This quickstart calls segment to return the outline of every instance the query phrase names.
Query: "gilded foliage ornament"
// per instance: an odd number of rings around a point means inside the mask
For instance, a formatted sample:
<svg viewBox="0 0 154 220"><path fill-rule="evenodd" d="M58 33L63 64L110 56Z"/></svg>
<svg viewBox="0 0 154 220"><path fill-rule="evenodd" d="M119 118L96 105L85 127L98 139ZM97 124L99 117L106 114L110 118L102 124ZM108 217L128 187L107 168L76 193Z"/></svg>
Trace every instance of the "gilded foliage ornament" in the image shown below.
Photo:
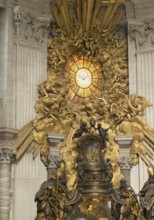
<svg viewBox="0 0 154 220"><path fill-rule="evenodd" d="M74 190L76 186L76 175L75 171L76 167L75 160L77 153L74 147L74 141L72 142L73 131L77 128L81 121L89 122L89 118L94 118L102 124L103 128L108 128L109 137L107 143L106 157L110 158L115 172L113 178L114 181L121 179L120 169L118 165L119 147L114 139L116 135L123 134L132 134L134 138L131 150L132 164L137 164L139 155L144 160L147 165L151 164L150 158L153 158L153 151L142 142L144 141L151 147L154 148L154 138L153 129L149 128L142 116L145 109L151 105L144 97L133 95L129 95L128 86L129 81L128 76L128 72L127 37L121 38L116 37L117 30L116 28L123 14L123 7L118 7L125 1L93 1L77 1L73 0L69 2L57 0L52 4L52 13L57 23L52 26L50 35L48 41L48 70L47 79L37 86L38 94L38 100L36 101L35 108L37 115L35 119L22 128L17 137L15 144L15 149L17 149L17 160L27 151L32 152L34 159L40 151L42 162L47 166L48 146L46 134L50 132L62 133L66 134L66 140L61 144L60 149L63 160L60 173L65 171L67 178L67 186L70 191ZM98 93L96 89L87 96L82 96L78 89L75 91L76 85L72 83L72 74L76 80L77 71L73 73L67 67L67 62L73 56L80 56L84 60L92 61L95 66L99 65L101 78L94 86L100 89ZM88 74L91 74L89 84L85 89L84 94L88 93L89 86L94 81L94 71L87 74L82 70L79 74L84 84ZM74 91L76 98L71 98Z"/></svg>

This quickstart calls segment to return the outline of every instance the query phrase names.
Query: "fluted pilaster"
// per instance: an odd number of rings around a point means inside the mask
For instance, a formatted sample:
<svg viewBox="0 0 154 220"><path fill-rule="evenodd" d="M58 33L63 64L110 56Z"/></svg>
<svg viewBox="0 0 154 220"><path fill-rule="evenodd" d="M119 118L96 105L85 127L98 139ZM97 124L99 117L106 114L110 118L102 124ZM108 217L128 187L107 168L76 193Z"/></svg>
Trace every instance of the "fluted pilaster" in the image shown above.
<svg viewBox="0 0 154 220"><path fill-rule="evenodd" d="M134 78L136 78L136 91L137 95L140 95L146 97L154 106L154 74L153 76L154 68L154 61L153 63L154 57L154 19L145 19L147 20L143 20L137 21L133 20L129 22L129 30L130 46L134 44L135 42L136 52L133 63L134 62L136 67L133 73L130 73L131 77L134 73ZM145 165L140 158L139 168L140 188L142 188L144 182L146 181L147 177L147 169ZM154 108L152 107L151 107L146 110L145 115L146 118L149 125L149 126L154 127ZM130 52L131 54L131 49ZM131 85L131 80L130 83Z"/></svg>
<svg viewBox="0 0 154 220"><path fill-rule="evenodd" d="M135 40L136 44L137 52L142 51L147 51L154 50L154 34L153 30L154 26L154 19L146 19L148 20L138 21L133 20L129 22L129 37L133 40Z"/></svg>
<svg viewBox="0 0 154 220"><path fill-rule="evenodd" d="M49 24L48 20L43 20L43 18L39 18L35 17L28 13L21 12L20 7L16 6L14 9L14 16L15 34L16 56L16 68L15 93L16 101L15 105L16 111L15 111L18 117L16 117L15 126L20 129L21 127L35 117L35 112L34 107L37 97L37 85L46 77L47 71L47 28Z"/></svg>
<svg viewBox="0 0 154 220"><path fill-rule="evenodd" d="M37 85L43 81L46 77L47 71L47 28L49 24L48 18L44 17L39 17L34 13L28 13L20 9L17 5L13 10L14 15L15 39L16 60L15 65L16 66L15 71L15 110L16 114L15 121L15 127L20 128L31 120L35 118L35 113L34 106L38 96L37 91ZM15 164L14 188L15 192L14 191L13 219L20 220L22 215L22 220L34 219L36 212L36 205L34 201L35 194L41 182L43 182L47 177L46 170L44 166L40 160L39 155L34 161L31 154L25 154L23 158Z"/></svg>
<svg viewBox="0 0 154 220"><path fill-rule="evenodd" d="M15 134L16 130L12 129L8 129L2 128L0 130L0 219L5 220L10 220L11 201L11 166L15 159L14 154L12 150L12 143L13 143L12 139L14 134Z"/></svg>

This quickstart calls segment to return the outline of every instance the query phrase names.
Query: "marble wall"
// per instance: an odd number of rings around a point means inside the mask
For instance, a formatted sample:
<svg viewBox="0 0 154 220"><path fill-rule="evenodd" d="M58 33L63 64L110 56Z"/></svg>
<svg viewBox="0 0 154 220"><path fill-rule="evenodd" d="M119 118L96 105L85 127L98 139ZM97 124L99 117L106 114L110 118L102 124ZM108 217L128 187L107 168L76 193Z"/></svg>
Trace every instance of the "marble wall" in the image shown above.
<svg viewBox="0 0 154 220"><path fill-rule="evenodd" d="M2 72L4 68L4 58L2 54L4 54L4 36L5 38L4 31L5 22L4 19L4 9L0 7L0 31L1 29L0 34L0 52L1 50L0 57L0 68L1 72L0 77L0 127L2 127L2 120L3 104L3 92L2 88L3 78Z"/></svg>
<svg viewBox="0 0 154 220"><path fill-rule="evenodd" d="M25 1L21 2L21 8L19 5L13 8L14 14L15 36L15 51L16 55L15 68L15 113L16 114L15 121L15 128L21 128L25 124L31 120L35 118L35 114L34 105L37 98L37 86L40 82L46 78L47 70L47 33L49 22L47 18L41 17L36 15L38 5L41 7L38 3L34 14L30 14L27 12L29 8L34 8L37 2L28 2L32 4L28 4L26 3L27 7L25 7ZM35 194L39 188L42 182L47 179L47 174L46 170L44 166L41 162L39 156L33 161L31 154L26 154L22 159L15 164L14 169L14 190L13 207L12 219L20 220L22 215L22 220L30 220L35 218L36 212L36 205L34 202ZM40 7L38 11L42 10Z"/></svg>
<svg viewBox="0 0 154 220"><path fill-rule="evenodd" d="M13 190L14 192L12 210L12 219L15 220L20 220L22 216L22 220L31 220L35 218L36 214L36 205L34 202L35 195L39 188L42 183L43 182L47 179L47 175L46 170L44 166L40 160L39 155L34 161L31 154L27 154L18 162L17 162L14 168L14 183Z"/></svg>

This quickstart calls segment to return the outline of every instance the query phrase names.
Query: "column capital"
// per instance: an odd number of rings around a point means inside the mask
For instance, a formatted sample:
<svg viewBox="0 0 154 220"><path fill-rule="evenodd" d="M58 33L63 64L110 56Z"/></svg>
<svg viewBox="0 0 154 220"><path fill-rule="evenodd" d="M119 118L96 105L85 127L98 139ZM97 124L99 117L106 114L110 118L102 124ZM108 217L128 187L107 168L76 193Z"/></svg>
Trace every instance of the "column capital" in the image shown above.
<svg viewBox="0 0 154 220"><path fill-rule="evenodd" d="M0 148L0 164L4 164L5 163L10 164L14 163L15 159L15 154L14 154L12 149L8 148Z"/></svg>
<svg viewBox="0 0 154 220"><path fill-rule="evenodd" d="M64 134L54 133L49 133L48 135L47 133L47 138L49 143L51 146L52 147L54 143L58 143L64 140L65 136Z"/></svg>
<svg viewBox="0 0 154 220"><path fill-rule="evenodd" d="M133 140L133 136L131 135L120 135L115 137L115 141L118 142L119 146L119 160L118 160L121 170L121 171L128 183L130 183L130 172L132 167L131 163L130 154L130 150L131 144Z"/></svg>
<svg viewBox="0 0 154 220"><path fill-rule="evenodd" d="M131 167L130 151L131 144L133 140L133 136L129 135L119 135L121 136L116 136L115 139L116 143L117 141L119 145L119 163L122 170L124 169L128 169L130 170L132 166Z"/></svg>
<svg viewBox="0 0 154 220"><path fill-rule="evenodd" d="M118 143L120 147L120 149L125 150L130 149L131 144L133 140L133 136L131 135L119 135L115 137L115 141L118 142Z"/></svg>
<svg viewBox="0 0 154 220"><path fill-rule="evenodd" d="M20 6L16 5L13 10L14 18L15 31L16 39L19 43L20 42L32 45L39 47L43 46L42 45L46 40L48 28L50 24L50 18L47 14L47 16L39 16L39 17L35 15L30 13L24 12L20 8Z"/></svg>
<svg viewBox="0 0 154 220"><path fill-rule="evenodd" d="M51 170L57 170L58 168L59 163L61 159L60 152L59 153L58 143L59 143L64 140L65 135L61 134L53 133L51 135L51 133L47 135L48 143L49 143L49 147L48 164L48 168L47 166L48 172L48 178L50 175Z"/></svg>
<svg viewBox="0 0 154 220"><path fill-rule="evenodd" d="M119 164L122 170L130 170L132 168L130 156L122 156L124 157L120 157L119 160Z"/></svg>
<svg viewBox="0 0 154 220"><path fill-rule="evenodd" d="M130 38L130 39L135 41L136 42L136 46L138 50L143 50L154 49L154 19L147 19L145 20L136 21L134 20L129 20L128 23L128 35Z"/></svg>
<svg viewBox="0 0 154 220"><path fill-rule="evenodd" d="M12 148L13 142L13 138L16 133L17 133L17 129L7 128L0 128L0 163L13 163L15 160L15 153L14 153Z"/></svg>

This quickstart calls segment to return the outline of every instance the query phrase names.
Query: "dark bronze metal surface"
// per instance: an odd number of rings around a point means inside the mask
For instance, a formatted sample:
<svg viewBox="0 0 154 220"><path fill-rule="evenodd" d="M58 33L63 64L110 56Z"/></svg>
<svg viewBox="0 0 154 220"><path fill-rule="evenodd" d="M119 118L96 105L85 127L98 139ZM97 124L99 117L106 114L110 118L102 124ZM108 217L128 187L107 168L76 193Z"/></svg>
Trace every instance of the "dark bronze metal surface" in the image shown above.
<svg viewBox="0 0 154 220"><path fill-rule="evenodd" d="M53 172L49 180L43 183L35 197L35 201L37 202L37 216L35 220L146 220L154 220L154 169L149 167L149 179L145 184L139 194L141 206L141 208L136 195L132 187L128 185L125 179L120 180L120 186L118 189L114 189L112 184L113 172L110 159L105 159L107 135L106 131L102 129L101 125L96 125L95 120L91 119L89 128L85 123L82 123L80 129L78 129L73 138L79 138L76 144L77 157L76 160L77 164L76 168L77 176L77 183L76 190L72 192L68 191L65 173L63 177L57 177L57 174Z"/></svg>

